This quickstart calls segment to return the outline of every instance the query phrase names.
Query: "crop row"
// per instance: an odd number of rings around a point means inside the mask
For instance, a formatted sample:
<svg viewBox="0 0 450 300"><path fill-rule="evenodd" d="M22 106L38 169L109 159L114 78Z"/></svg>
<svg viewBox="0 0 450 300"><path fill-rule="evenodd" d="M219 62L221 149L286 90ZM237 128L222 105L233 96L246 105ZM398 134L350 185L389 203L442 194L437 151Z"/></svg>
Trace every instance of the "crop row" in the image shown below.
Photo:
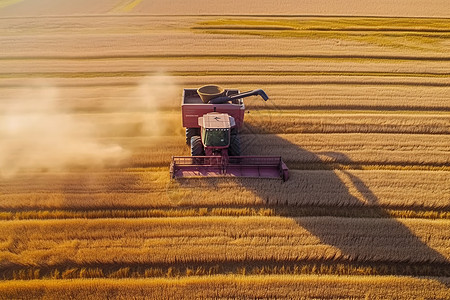
<svg viewBox="0 0 450 300"><path fill-rule="evenodd" d="M242 131L243 134L270 134L331 133L335 134L340 133L405 134L433 134L444 135L450 133L450 118L444 114L378 114L369 112L353 113L310 113L302 111L278 110L273 108L265 111L253 111L245 115L245 125ZM113 113L95 113L72 115L78 124L90 124L95 130L95 136L99 138L112 138L135 137L139 142L139 138L163 136L180 136L184 135L179 111L155 111L145 113L141 112ZM122 145L134 145L134 143L123 140ZM184 140L180 137L180 141Z"/></svg>
<svg viewBox="0 0 450 300"><path fill-rule="evenodd" d="M446 134L450 133L450 117L442 115L420 115L390 114L379 114L363 113L353 114L325 113L309 114L300 112L278 111L276 109L260 113L257 112L246 115L246 127L243 133L262 133L283 134L306 133L389 133L418 134Z"/></svg>
<svg viewBox="0 0 450 300"><path fill-rule="evenodd" d="M188 30L194 26L212 26L198 24L202 20L198 17L166 17L117 18L103 19L100 23L97 18L72 18L63 22L57 19L51 19L53 26L48 26L47 19L37 20L31 23L25 18L5 19L0 24L0 28L6 32L1 41L5 46L4 55L12 56L17 55L16 47L20 47L22 54L49 56L65 54L80 56L80 52L74 46L78 44L80 48L85 49L84 55L113 54L166 54L170 53L187 55L203 53L246 54L292 54L293 50L303 53L318 53L311 51L321 47L321 52L334 50L335 54L350 53L361 56L361 53L380 54L386 55L404 53L411 55L423 55L420 50L426 50L439 54L445 54L445 45L442 40L449 33L441 32L445 19L434 19L441 24L436 27L422 27L423 21L415 18L413 23L416 30L426 29L431 32L418 33L407 39L398 39L399 34L412 34L407 32L382 33L375 35L371 32L363 32L352 34L345 32L324 32L307 30L303 33L299 30L290 31L244 30L253 34L237 39L235 33L242 35L242 31L230 30L212 31L219 34L204 34L204 30ZM335 28L336 24L349 28L355 22L354 18L349 19L337 18L330 23L319 26L325 29ZM272 23L283 23L311 24L318 21L313 19L294 19L288 20L271 20ZM269 22L265 19L252 18L248 20L231 20L242 24L248 22ZM359 28L373 28L377 21L366 20L365 26L354 25ZM262 43L261 37L254 34L263 35L268 39L275 35L275 41ZM392 23L379 29L393 28ZM32 29L35 35L31 37L27 32ZM223 20L209 20L209 22L228 22ZM139 43L136 42L135 33L139 33ZM341 42L336 48L336 38ZM15 38L13 43L8 43L11 38ZM219 43L227 47L216 47ZM401 29L412 27L403 25ZM227 32L231 37L222 34ZM78 39L72 38L75 33ZM298 44L301 37L302 43ZM118 28L122 34L118 34ZM186 42L190 42L187 48ZM364 53L361 48L365 48Z"/></svg>
<svg viewBox="0 0 450 300"><path fill-rule="evenodd" d="M264 59L250 59L243 57L237 57L223 60L219 54L217 58L211 57L207 59L194 59L188 56L182 59L174 59L169 56L163 60L164 56L155 59L151 57L114 59L65 59L65 63L61 65L61 60L48 59L50 60L37 59L30 63L29 59L10 59L0 60L0 67L13 77L23 74L26 69L28 74L57 74L66 73L63 77L71 73L88 72L94 70L100 73L133 72L137 74L151 70L164 70L168 74L189 74L195 72L201 74L209 70L211 75L218 72L225 74L235 73L237 75L244 72L256 74L260 73L268 75L279 74L309 74L313 73L326 74L340 73L345 74L362 74L379 76L430 77L449 76L450 64L442 64L440 60L432 61L396 61L395 65L391 61L386 62L374 61L370 59L348 60L349 61L332 59L327 60L321 59L285 59L269 56Z"/></svg>
<svg viewBox="0 0 450 300"><path fill-rule="evenodd" d="M386 209L404 207L408 209L416 207L443 209L450 207L449 191L450 173L446 171L434 171L344 170L338 171L322 170L300 171L294 170L290 172L292 180L283 183L277 180L231 179L196 179L171 181L166 169L145 169L126 172L115 171L94 173L66 173L24 174L1 180L0 187L2 192L0 206L2 210L37 210L60 209L66 210L115 209L121 208L130 209L147 209L189 207L233 207L286 205L293 206L341 206L348 207L357 206L382 207Z"/></svg>
<svg viewBox="0 0 450 300"><path fill-rule="evenodd" d="M326 113L322 112L308 113L308 111L290 110L279 110L271 106L266 111L252 111L245 115L245 126L241 132L245 134L286 134L309 133L377 133L400 134L450 134L450 118L444 114L424 114L418 113L410 114L362 112ZM102 138L125 137L134 137L184 135L179 111L163 111L150 112L96 113L90 113L76 116L80 123L94 124L97 136Z"/></svg>
<svg viewBox="0 0 450 300"><path fill-rule="evenodd" d="M175 279L126 279L65 280L15 281L4 281L0 283L0 291L5 299L18 298L53 298L66 299L72 297L86 299L97 299L109 297L116 299L145 298L189 299L196 298L260 298L295 299L300 294L305 297L316 298L344 298L361 299L382 296L387 298L406 299L420 298L445 299L448 294L448 279L442 278L424 278L381 276L376 278L368 276L284 276L280 275L264 276L234 276L223 276L201 277L183 277Z"/></svg>
<svg viewBox="0 0 450 300"><path fill-rule="evenodd" d="M303 134L270 134L266 135L250 134L241 136L242 155L254 155L281 156L291 169L329 169L334 167L329 164L349 165L357 169L369 165L377 166L390 165L399 166L409 170L411 166L435 166L444 168L449 162L448 152L449 150L448 135L381 134L361 134L357 133L343 134ZM133 167L164 166L168 165L173 155L178 156L189 155L189 149L184 143L184 138L180 136L143 139L139 142L135 139L131 146L132 156L126 164ZM164 141L165 147L161 147L160 141ZM246 130L251 132L252 128L249 125ZM114 141L120 144L120 139Z"/></svg>
<svg viewBox="0 0 450 300"><path fill-rule="evenodd" d="M447 208L441 209L426 209L413 207L398 209L383 208L375 206L371 207L347 207L325 206L294 206L290 205L268 206L256 206L238 207L197 207L193 206L174 208L144 209L143 208L127 209L114 208L108 209L97 209L81 210L81 208L74 210L64 210L60 209L46 210L42 209L36 210L31 210L26 208L22 211L8 211L0 212L0 220L20 220L35 219L39 220L58 219L89 219L112 218L153 218L176 217L215 216L275 216L294 217L317 216L328 216L362 218L415 218L438 219L450 219L450 212Z"/></svg>
<svg viewBox="0 0 450 300"><path fill-rule="evenodd" d="M77 265L39 268L34 267L16 267L0 270L0 278L7 280L19 280L52 279L56 280L67 279L105 278L112 279L124 278L128 279L147 278L174 278L198 276L227 275L235 274L248 276L257 275L327 275L352 276L371 275L384 276L382 275L443 277L449 275L448 265L442 264L377 263L335 262L331 261L281 262L251 261L231 264L203 263L193 263L189 264L183 263L172 265L168 264L151 265L143 264L124 265L119 263L83 266L75 266Z"/></svg>
<svg viewBox="0 0 450 300"><path fill-rule="evenodd" d="M357 169L369 165L373 165L375 170L377 165L391 165L411 169L411 166L434 167L445 167L450 162L447 154L449 150L448 135L379 134L365 134L352 133L348 134L271 134L265 135L251 134L241 135L242 155L269 155L281 156L291 169L327 169L334 168L333 164L350 165ZM189 155L189 148L185 145L183 136L165 136L165 137L106 139L101 142L108 144L119 144L131 153L130 157L121 164L127 167L163 167L169 164L172 156L184 156ZM251 126L245 130L252 131Z"/></svg>
<svg viewBox="0 0 450 300"><path fill-rule="evenodd" d="M280 134L278 135L252 135L241 139L243 149L245 154L256 153L263 155L281 155L286 162L292 166L310 163L324 164L333 163L356 165L380 165L386 164L399 165L445 165L450 162L447 154L450 149L447 135L413 135L403 134L399 135L393 134L365 134Z"/></svg>
<svg viewBox="0 0 450 300"><path fill-rule="evenodd" d="M1 238L1 266L5 268L15 265L40 267L66 265L110 264L119 262L125 264L147 264L203 262L225 262L229 263L247 261L288 261L297 262L315 260L373 262L444 263L450 258L450 246L447 237L449 220L340 218L332 217L306 217L302 218L268 217L193 217L142 219L44 220L0 221L0 230L5 233Z"/></svg>
<svg viewBox="0 0 450 300"><path fill-rule="evenodd" d="M346 166L356 169L381 169L385 168L408 169L448 170L449 160L448 153L450 149L448 135L402 134L363 134L359 133L331 134L305 134L268 134L264 135L252 134L245 134L241 136L241 147L243 155L281 156L291 169L340 169ZM115 165L120 164L123 167L166 167L170 164L172 156L190 156L189 149L185 144L183 135L171 136L135 137L100 139L96 145L122 147L124 151L123 159L114 161ZM10 153L7 148L6 153L2 155L6 166L15 164L14 157L17 153ZM82 166L82 160L73 162L73 167ZM252 128L247 126L246 130L251 132ZM89 153L83 154L89 159ZM110 161L110 167L114 165ZM28 166L22 164L24 168Z"/></svg>
<svg viewBox="0 0 450 300"><path fill-rule="evenodd" d="M79 79L73 78L42 80L48 86L59 86L57 97L61 100L57 103L63 108L73 109L79 112L94 111L121 112L145 103L151 112L158 108L179 109L182 88L196 88L207 83L216 83L228 88L237 88L244 91L263 87L271 99L267 103L257 99L246 99L247 109L296 109L313 110L317 109L328 110L352 110L407 111L448 110L449 106L447 99L448 78L375 78L368 76L287 76L236 76L230 75L214 76L163 76L156 72L150 71L146 74L142 74L138 77L98 77ZM20 80L4 79L1 86L2 96L1 110L11 99L36 98L40 92L35 80L28 80L21 78ZM138 111L142 111L143 107L139 107Z"/></svg>

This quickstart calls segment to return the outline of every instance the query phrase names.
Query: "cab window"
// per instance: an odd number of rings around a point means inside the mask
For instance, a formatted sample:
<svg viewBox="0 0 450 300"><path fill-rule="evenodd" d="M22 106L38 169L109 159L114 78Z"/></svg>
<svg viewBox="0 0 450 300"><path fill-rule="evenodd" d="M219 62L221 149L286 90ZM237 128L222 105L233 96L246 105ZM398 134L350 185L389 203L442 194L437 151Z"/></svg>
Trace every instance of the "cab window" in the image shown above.
<svg viewBox="0 0 450 300"><path fill-rule="evenodd" d="M204 132L204 145L206 146L210 146L223 147L228 145L229 141L229 129L219 128L214 128L212 129L205 129Z"/></svg>

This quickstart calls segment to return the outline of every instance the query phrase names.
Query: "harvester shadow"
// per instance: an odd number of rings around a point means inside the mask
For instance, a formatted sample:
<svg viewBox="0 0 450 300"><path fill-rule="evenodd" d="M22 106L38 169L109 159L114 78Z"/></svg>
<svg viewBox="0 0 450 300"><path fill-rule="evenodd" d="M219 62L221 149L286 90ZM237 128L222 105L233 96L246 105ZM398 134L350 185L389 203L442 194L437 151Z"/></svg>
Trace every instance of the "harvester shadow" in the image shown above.
<svg viewBox="0 0 450 300"><path fill-rule="evenodd" d="M262 202L262 206L273 210L275 215L291 218L301 227L317 237L321 243L331 246L335 253L325 258L311 258L313 263L335 264L342 263L373 270L371 274L425 276L449 276L449 263L443 255L426 244L404 224L393 217L389 210L394 208L381 205L377 196L363 180L358 177L358 172L364 172L361 166L353 162L344 153L330 152L311 152L277 135L252 126L247 123L241 136L242 155L281 156L290 169L290 179L285 182L273 179L238 178L232 180L238 182L245 190L250 191ZM203 180L204 185L214 189L220 181L219 179ZM180 180L181 186L190 187L189 181ZM283 265L292 265L299 262L283 261ZM300 260L300 264L309 262ZM279 262L269 262L273 265ZM410 207L401 209L415 209Z"/></svg>
<svg viewBox="0 0 450 300"><path fill-rule="evenodd" d="M284 183L280 182L271 183L267 189L256 180L238 179L245 188L251 190L268 205L286 206L284 211L292 211L291 217L302 227L318 238L323 243L338 249L337 254L331 259L362 263L371 263L388 265L397 264L398 268L393 273L402 273L407 270L408 275L429 275L428 270L436 276L449 275L449 262L442 254L427 245L404 224L392 216L387 206L383 207L377 196L358 176L358 172L370 172L369 170L362 171L362 166L355 163L343 153L331 152L311 152L277 135L266 132L260 128L254 128L247 123L244 131L250 134L242 136L244 155L274 155L273 145L290 169L290 180ZM258 144L253 133L266 135L263 140L272 144L266 147ZM298 214L294 213L300 206L310 210L310 214Z"/></svg>

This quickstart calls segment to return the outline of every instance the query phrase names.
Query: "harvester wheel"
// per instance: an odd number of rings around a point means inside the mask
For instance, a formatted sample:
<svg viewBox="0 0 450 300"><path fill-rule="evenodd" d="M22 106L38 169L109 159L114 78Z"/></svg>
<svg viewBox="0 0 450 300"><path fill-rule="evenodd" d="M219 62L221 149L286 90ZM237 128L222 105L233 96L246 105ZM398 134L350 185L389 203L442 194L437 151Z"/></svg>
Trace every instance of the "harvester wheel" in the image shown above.
<svg viewBox="0 0 450 300"><path fill-rule="evenodd" d="M186 144L189 146L191 146L191 138L195 136L199 136L200 134L200 128L186 128Z"/></svg>
<svg viewBox="0 0 450 300"><path fill-rule="evenodd" d="M229 156L240 156L241 154L241 147L239 135L231 135L230 138L230 145L228 151Z"/></svg>
<svg viewBox="0 0 450 300"><path fill-rule="evenodd" d="M193 136L190 143L191 145L191 155L194 156L203 156L205 155L203 145L200 136Z"/></svg>

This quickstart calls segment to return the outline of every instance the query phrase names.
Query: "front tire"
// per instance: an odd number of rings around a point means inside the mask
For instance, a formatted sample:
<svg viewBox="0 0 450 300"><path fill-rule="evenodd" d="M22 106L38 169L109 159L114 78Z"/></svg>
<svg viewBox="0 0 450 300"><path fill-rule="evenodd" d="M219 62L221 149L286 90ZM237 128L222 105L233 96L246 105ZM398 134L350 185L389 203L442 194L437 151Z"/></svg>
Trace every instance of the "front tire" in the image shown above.
<svg viewBox="0 0 450 300"><path fill-rule="evenodd" d="M191 146L191 138L195 136L199 136L200 134L200 128L186 128L186 144L189 146Z"/></svg>
<svg viewBox="0 0 450 300"><path fill-rule="evenodd" d="M191 149L191 156L204 156L205 154L203 145L200 136L193 136L190 141Z"/></svg>

